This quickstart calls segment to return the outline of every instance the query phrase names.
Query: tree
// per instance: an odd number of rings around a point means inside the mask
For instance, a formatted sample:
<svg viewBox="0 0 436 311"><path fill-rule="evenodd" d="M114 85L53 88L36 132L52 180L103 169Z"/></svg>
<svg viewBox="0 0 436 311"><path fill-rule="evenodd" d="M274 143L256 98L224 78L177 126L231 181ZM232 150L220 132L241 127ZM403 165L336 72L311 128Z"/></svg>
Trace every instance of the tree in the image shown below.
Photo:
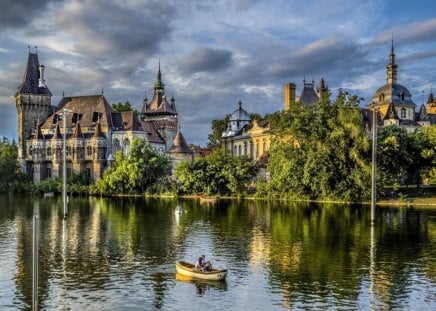
<svg viewBox="0 0 436 311"><path fill-rule="evenodd" d="M207 143L208 148L216 148L220 146L223 132L227 130L228 124L230 118L230 114L227 114L224 119L216 119L212 120L211 128L213 132L208 135L208 145Z"/></svg>
<svg viewBox="0 0 436 311"><path fill-rule="evenodd" d="M379 185L392 185L396 183L402 184L408 182L408 171L413 162L411 150L411 144L409 136L406 130L397 126L393 125L380 128L377 134L377 175Z"/></svg>
<svg viewBox="0 0 436 311"><path fill-rule="evenodd" d="M112 104L112 109L117 112L133 111L131 105L129 101L127 101L123 104L122 102Z"/></svg>
<svg viewBox="0 0 436 311"><path fill-rule="evenodd" d="M14 141L11 144L7 138L3 137L3 139L0 143L0 191L7 191L12 183L13 183L17 176L17 168L18 170L17 164L18 150L17 146Z"/></svg>
<svg viewBox="0 0 436 311"><path fill-rule="evenodd" d="M204 193L210 195L214 194L227 195L243 195L247 190L247 183L256 175L257 170L249 158L242 157L231 157L222 147L215 150L209 155L204 158L196 159L193 163L187 162L183 162L179 164L176 170L176 176L180 183L182 192L187 193Z"/></svg>
<svg viewBox="0 0 436 311"><path fill-rule="evenodd" d="M159 155L152 147L142 140L136 137L132 141L129 154L126 156L120 151L116 152L114 165L105 172L102 179L98 180L92 192L109 195L130 194L141 194L152 189L157 181L162 177L170 174L171 165L169 159L165 156Z"/></svg>
<svg viewBox="0 0 436 311"><path fill-rule="evenodd" d="M360 110L355 106L359 98L340 92L334 103L330 103L330 93L325 92L317 103L312 106L297 104L291 112L278 112L268 116L271 123L272 145L270 151L268 167L271 173L271 180L268 186L268 193L273 196L282 196L312 199L339 199L349 201L359 201L369 196L370 191L370 168L368 158L369 140L364 130Z"/></svg>

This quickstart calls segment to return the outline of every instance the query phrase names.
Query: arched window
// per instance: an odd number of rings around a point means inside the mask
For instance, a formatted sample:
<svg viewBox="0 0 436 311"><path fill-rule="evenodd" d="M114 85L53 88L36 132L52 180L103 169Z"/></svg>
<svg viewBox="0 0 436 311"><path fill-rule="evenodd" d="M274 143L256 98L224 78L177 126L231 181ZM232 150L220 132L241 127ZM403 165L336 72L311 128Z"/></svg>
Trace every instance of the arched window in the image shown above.
<svg viewBox="0 0 436 311"><path fill-rule="evenodd" d="M114 152L115 152L121 149L121 147L119 139L116 138L114 141Z"/></svg>
<svg viewBox="0 0 436 311"><path fill-rule="evenodd" d="M244 142L244 156L247 156L247 142Z"/></svg>
<svg viewBox="0 0 436 311"><path fill-rule="evenodd" d="M241 145L239 145L238 148L238 155L241 156L242 154Z"/></svg>
<svg viewBox="0 0 436 311"><path fill-rule="evenodd" d="M407 109L403 108L401 110L401 118L406 118L406 110Z"/></svg>
<svg viewBox="0 0 436 311"><path fill-rule="evenodd" d="M379 102L383 102L385 98L384 92L383 94L382 92L379 96Z"/></svg>
<svg viewBox="0 0 436 311"><path fill-rule="evenodd" d="M266 145L266 141L264 138L263 143L263 153L266 153L267 150L265 149L267 148Z"/></svg>
<svg viewBox="0 0 436 311"><path fill-rule="evenodd" d="M92 147L91 146L87 146L87 156L92 156Z"/></svg>
<svg viewBox="0 0 436 311"><path fill-rule="evenodd" d="M48 147L46 151L47 156L50 157L52 155L52 151L51 147Z"/></svg>
<svg viewBox="0 0 436 311"><path fill-rule="evenodd" d="M405 99L405 93L403 92L401 92L400 97L401 101L404 101Z"/></svg>
<svg viewBox="0 0 436 311"><path fill-rule="evenodd" d="M123 151L124 155L128 155L130 148L130 142L128 138L125 138L123 142Z"/></svg>

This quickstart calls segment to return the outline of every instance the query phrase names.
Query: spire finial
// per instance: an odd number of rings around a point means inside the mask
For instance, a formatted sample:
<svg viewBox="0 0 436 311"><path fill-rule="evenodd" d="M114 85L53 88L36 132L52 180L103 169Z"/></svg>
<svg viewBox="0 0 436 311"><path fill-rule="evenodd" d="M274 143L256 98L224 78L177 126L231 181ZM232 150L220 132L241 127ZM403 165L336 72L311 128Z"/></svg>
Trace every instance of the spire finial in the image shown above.
<svg viewBox="0 0 436 311"><path fill-rule="evenodd" d="M64 91L63 89L62 95L63 99L65 96Z"/></svg>
<svg viewBox="0 0 436 311"><path fill-rule="evenodd" d="M37 46L35 46L35 53L36 55L38 51L37 50Z"/></svg>
<svg viewBox="0 0 436 311"><path fill-rule="evenodd" d="M28 45L28 49L29 55L31 53L30 46L31 45Z"/></svg>
<svg viewBox="0 0 436 311"><path fill-rule="evenodd" d="M104 95L104 91L102 87L101 93L102 97Z"/></svg>

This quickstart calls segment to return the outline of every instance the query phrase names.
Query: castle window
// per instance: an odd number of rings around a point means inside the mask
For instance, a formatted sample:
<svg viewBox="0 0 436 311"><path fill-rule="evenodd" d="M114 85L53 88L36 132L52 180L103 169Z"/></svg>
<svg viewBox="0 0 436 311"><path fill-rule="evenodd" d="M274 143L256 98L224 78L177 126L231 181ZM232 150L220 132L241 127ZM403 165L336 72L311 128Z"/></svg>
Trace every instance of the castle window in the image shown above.
<svg viewBox="0 0 436 311"><path fill-rule="evenodd" d="M115 152L121 149L121 147L119 139L115 139L114 142L114 148Z"/></svg>
<svg viewBox="0 0 436 311"><path fill-rule="evenodd" d="M401 118L406 118L406 110L407 109L403 108L401 110Z"/></svg>
<svg viewBox="0 0 436 311"><path fill-rule="evenodd" d="M253 144L254 143L250 142L250 158L253 159L254 153L253 148Z"/></svg>
<svg viewBox="0 0 436 311"><path fill-rule="evenodd" d="M383 102L385 98L385 97L384 93L383 93L379 95L379 102Z"/></svg>
<svg viewBox="0 0 436 311"><path fill-rule="evenodd" d="M401 92L400 97L401 101L404 101L405 99L405 93L403 92Z"/></svg>
<svg viewBox="0 0 436 311"><path fill-rule="evenodd" d="M102 113L98 112L93 112L92 118L92 122L97 122L101 117Z"/></svg>
<svg viewBox="0 0 436 311"><path fill-rule="evenodd" d="M85 171L85 175L88 180L91 180L91 170L90 168L86 168Z"/></svg>
<svg viewBox="0 0 436 311"><path fill-rule="evenodd" d="M247 142L244 142L244 154L246 157L247 153Z"/></svg>
<svg viewBox="0 0 436 311"><path fill-rule="evenodd" d="M51 168L47 168L47 178L51 178L52 176L52 172Z"/></svg>
<svg viewBox="0 0 436 311"><path fill-rule="evenodd" d="M242 154L241 145L239 145L238 148L238 155L241 156Z"/></svg>
<svg viewBox="0 0 436 311"><path fill-rule="evenodd" d="M52 151L51 147L48 147L46 151L47 156L50 157L52 155Z"/></svg>
<svg viewBox="0 0 436 311"><path fill-rule="evenodd" d="M54 114L53 117L52 121L54 125L55 124L60 120L60 119L58 114Z"/></svg>
<svg viewBox="0 0 436 311"><path fill-rule="evenodd" d="M89 146L87 148L87 156L92 156L92 148L93 147Z"/></svg>
<svg viewBox="0 0 436 311"><path fill-rule="evenodd" d="M266 141L264 138L263 143L263 152L264 154L267 150L266 149Z"/></svg>

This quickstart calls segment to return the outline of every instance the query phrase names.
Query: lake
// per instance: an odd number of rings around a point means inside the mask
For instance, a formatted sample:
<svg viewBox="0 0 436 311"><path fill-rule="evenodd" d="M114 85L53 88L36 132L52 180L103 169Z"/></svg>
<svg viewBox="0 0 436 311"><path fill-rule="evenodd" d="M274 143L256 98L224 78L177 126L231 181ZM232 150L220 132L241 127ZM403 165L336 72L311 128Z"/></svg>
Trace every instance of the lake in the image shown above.
<svg viewBox="0 0 436 311"><path fill-rule="evenodd" d="M0 196L0 310L32 310L32 235L33 215L39 215L39 309L44 310L294 310L302 309L367 310L436 310L436 210L409 208L377 208L375 227L371 226L369 206L328 204L271 202L244 200L223 200L216 203L200 203L194 200L71 198L68 220L63 220L62 198L58 197L47 199L36 197ZM193 262L202 254L217 267L226 267L229 273L225 282L188 281L175 275L175 260L184 260ZM179 215L174 212L178 203L185 211Z"/></svg>

